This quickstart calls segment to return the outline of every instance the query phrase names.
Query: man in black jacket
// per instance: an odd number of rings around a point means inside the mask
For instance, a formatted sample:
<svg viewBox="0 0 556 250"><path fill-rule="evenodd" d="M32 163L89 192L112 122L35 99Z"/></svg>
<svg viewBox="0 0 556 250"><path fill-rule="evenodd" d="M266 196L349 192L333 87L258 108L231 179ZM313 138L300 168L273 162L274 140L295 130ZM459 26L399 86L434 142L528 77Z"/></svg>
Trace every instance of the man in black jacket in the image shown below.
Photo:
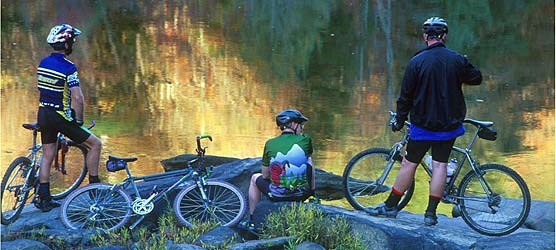
<svg viewBox="0 0 556 250"><path fill-rule="evenodd" d="M462 84L480 85L482 78L480 70L472 65L465 57L452 50L446 48L445 44L448 26L444 19L432 16L423 23L423 38L428 46L416 54L409 62L404 75L401 91L397 103L397 111L396 120L392 126L392 131L398 131L402 129L409 114L411 119L410 138L406 150L406 154L402 161L402 166L397 176L391 193L384 205L366 210L372 215L391 217L396 217L398 211L396 207L404 193L412 183L417 166L427 151L432 148L432 159L433 173L430 183L429 203L425 214L424 223L428 226L437 224L436 208L442 197L446 182L446 168L451 149L457 137L463 135L465 131L462 123L466 115L466 107L462 90Z"/></svg>

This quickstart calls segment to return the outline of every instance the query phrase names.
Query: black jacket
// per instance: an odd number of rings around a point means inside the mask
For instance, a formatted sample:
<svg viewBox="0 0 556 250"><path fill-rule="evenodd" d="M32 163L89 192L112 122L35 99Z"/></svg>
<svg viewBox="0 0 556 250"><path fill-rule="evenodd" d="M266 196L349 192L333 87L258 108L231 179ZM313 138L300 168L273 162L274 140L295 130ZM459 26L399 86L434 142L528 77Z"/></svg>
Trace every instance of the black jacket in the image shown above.
<svg viewBox="0 0 556 250"><path fill-rule="evenodd" d="M446 48L444 44L440 42L428 47L418 52L408 63L404 76L400 95L397 101L397 117L398 121L405 121L410 112L411 123L420 127L433 131L450 131L460 126L466 115L466 106L462 90L462 83L474 85L479 85L483 79L480 70L472 65L467 58L452 50Z"/></svg>

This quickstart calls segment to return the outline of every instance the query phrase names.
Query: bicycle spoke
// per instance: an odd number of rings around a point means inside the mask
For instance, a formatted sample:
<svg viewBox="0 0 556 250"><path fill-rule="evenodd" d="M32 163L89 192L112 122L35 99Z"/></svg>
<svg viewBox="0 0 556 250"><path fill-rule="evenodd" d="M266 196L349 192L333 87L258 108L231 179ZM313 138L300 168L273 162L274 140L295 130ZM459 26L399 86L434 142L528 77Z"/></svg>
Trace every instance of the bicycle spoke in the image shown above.
<svg viewBox="0 0 556 250"><path fill-rule="evenodd" d="M480 177L471 172L464 177L461 184L459 198L462 210L462 214L465 221L470 227L479 232L489 235L504 235L515 231L520 225L524 223L530 207L530 196L526 185L519 175L512 170L504 166L496 164L489 164L480 167L483 173ZM483 181L488 184L489 192L484 191Z"/></svg>
<svg viewBox="0 0 556 250"><path fill-rule="evenodd" d="M180 200L175 203L175 209L179 219L185 224L190 226L192 221L199 221L203 222L210 221L215 221L222 225L230 225L238 222L246 207L240 192L234 192L228 184L217 182L213 183L208 183L204 188L207 199L203 201L200 190L195 187L188 189L180 196Z"/></svg>
<svg viewBox="0 0 556 250"><path fill-rule="evenodd" d="M112 190L112 186L100 184L96 184L91 186L83 187L81 192L69 195L67 203L62 209L62 220L69 228L96 228L108 231L116 229L124 225L130 217L131 207L130 208L131 201L128 195L123 190Z"/></svg>

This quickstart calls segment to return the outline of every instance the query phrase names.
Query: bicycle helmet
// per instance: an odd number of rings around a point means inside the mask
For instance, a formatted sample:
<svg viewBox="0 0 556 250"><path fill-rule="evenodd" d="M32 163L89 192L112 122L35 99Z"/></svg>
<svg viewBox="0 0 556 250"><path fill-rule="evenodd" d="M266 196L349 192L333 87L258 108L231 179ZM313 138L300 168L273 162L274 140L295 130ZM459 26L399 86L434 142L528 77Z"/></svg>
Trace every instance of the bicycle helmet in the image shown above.
<svg viewBox="0 0 556 250"><path fill-rule="evenodd" d="M279 126L285 126L289 125L292 121L294 122L303 123L308 121L309 119L303 115L300 111L293 109L288 109L281 111L276 117L276 124Z"/></svg>
<svg viewBox="0 0 556 250"><path fill-rule="evenodd" d="M66 42L71 46L74 42L76 37L81 34L80 30L67 24L60 24L53 27L50 32L47 38L47 43L51 45L55 50L61 50L66 49L64 45Z"/></svg>
<svg viewBox="0 0 556 250"><path fill-rule="evenodd" d="M445 20L439 17L432 17L428 19L423 23L423 32L426 34L428 38L431 38L440 37L440 36L448 33L448 26Z"/></svg>

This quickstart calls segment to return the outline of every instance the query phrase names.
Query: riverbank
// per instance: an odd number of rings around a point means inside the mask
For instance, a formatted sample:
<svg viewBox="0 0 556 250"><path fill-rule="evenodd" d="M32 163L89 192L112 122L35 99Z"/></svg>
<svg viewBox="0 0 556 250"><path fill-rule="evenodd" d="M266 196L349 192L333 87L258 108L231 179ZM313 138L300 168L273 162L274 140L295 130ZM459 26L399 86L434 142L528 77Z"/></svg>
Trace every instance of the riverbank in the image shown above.
<svg viewBox="0 0 556 250"><path fill-rule="evenodd" d="M439 224L432 227L424 227L422 214L414 214L403 211L394 219L372 217L363 212L324 205L317 206L320 211L333 218L343 218L348 221L354 235L362 239L368 249L537 249L554 249L554 202L533 201L529 218L522 228L509 235L500 237L485 236L474 231L465 224L461 218L452 218L443 215L439 215ZM2 237L2 249L68 249L94 249L92 237L98 232L66 230L59 219L59 208L46 213L41 213L32 206L26 206L19 220L8 226L1 225ZM201 244L208 249L222 247L233 249L265 249L269 244L281 249L290 242L291 238L280 238L256 240L238 229L218 227L198 237L194 242L198 246L169 243L162 249L200 249ZM250 175L260 170L260 157L240 160L233 160L216 167L212 177L229 182L237 186L246 194ZM317 174L317 188L319 196L326 199L337 197L341 187L338 183L338 176L319 170ZM265 201L258 205L254 217L260 224L268 214L276 211L285 204ZM143 224L156 231L159 216L167 211L163 209L154 211ZM146 191L151 190L154 183L141 183L140 189ZM123 245L103 249L127 249ZM173 180L164 180L168 183L156 183L160 188ZM56 248L56 246L64 246L64 248Z"/></svg>

